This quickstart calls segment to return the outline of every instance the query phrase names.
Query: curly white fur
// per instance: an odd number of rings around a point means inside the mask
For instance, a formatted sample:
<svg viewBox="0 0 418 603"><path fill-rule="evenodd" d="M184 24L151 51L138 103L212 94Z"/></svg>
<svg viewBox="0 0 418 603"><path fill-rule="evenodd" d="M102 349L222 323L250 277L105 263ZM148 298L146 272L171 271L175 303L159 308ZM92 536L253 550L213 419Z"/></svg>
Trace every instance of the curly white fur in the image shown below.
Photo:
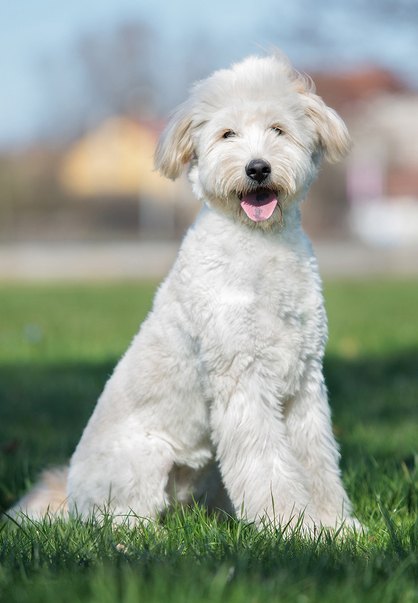
<svg viewBox="0 0 418 603"><path fill-rule="evenodd" d="M251 521L297 522L299 515L308 531L315 525L336 526L343 521L355 526L338 467L339 453L333 436L322 367L327 325L316 261L309 242L301 229L299 206L317 172L322 157L335 161L346 152L350 140L342 120L315 95L311 81L294 71L283 56L251 57L194 85L190 97L174 114L161 139L156 154L156 165L167 177L176 178L187 165L194 192L204 207L186 236L172 270L156 295L153 308L108 382L72 458L67 478L63 473L69 509L86 517L104 507L123 518L132 511L139 517L153 518L175 498L185 503L195 496L217 505L224 486L237 515ZM262 186L277 197L277 204L270 218L256 222L242 209L241 200L259 188L259 184L247 176L245 168L251 160L260 158L270 163L272 171ZM14 507L35 516L46 512L45 488L41 505L37 495L43 484Z"/></svg>

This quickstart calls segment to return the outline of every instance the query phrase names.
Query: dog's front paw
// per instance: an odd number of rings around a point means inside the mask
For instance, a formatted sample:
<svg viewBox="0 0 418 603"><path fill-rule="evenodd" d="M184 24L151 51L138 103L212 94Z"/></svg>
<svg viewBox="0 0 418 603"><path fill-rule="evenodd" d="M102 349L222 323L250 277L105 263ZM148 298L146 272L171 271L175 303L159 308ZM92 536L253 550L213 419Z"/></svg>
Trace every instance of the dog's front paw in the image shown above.
<svg viewBox="0 0 418 603"><path fill-rule="evenodd" d="M280 532L283 537L287 539L296 536L304 538L315 538L319 533L321 529L321 523L305 509L296 513L293 509L291 513L276 514L273 519L269 515L265 514L256 520L257 527L264 529L272 529Z"/></svg>
<svg viewBox="0 0 418 603"><path fill-rule="evenodd" d="M346 517L348 518L344 518L341 524L342 530L347 530L353 532L357 534L364 535L368 531L367 529L360 521L353 517Z"/></svg>
<svg viewBox="0 0 418 603"><path fill-rule="evenodd" d="M344 518L339 517L332 521L326 521L322 522L322 527L328 530L334 532L338 536L349 536L354 534L357 535L364 535L368 531L366 527L358 520L353 517L349 516Z"/></svg>

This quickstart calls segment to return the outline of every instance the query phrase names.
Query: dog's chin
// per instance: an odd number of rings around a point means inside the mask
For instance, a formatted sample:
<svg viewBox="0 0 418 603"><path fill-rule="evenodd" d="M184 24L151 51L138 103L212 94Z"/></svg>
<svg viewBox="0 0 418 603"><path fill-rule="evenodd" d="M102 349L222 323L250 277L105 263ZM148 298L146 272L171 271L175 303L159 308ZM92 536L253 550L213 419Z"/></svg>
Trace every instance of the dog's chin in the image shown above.
<svg viewBox="0 0 418 603"><path fill-rule="evenodd" d="M283 214L286 198L284 192L279 189L263 187L259 186L250 190L238 191L234 190L224 197L206 193L205 197L210 207L222 213L237 222L253 229L264 230L264 231L279 230L283 227Z"/></svg>
<svg viewBox="0 0 418 603"><path fill-rule="evenodd" d="M261 220L255 221L246 214L244 210L240 208L236 216L236 219L239 223L244 225L248 228L255 230L267 232L280 231L284 228L284 220L282 208L280 204L278 204L269 218Z"/></svg>

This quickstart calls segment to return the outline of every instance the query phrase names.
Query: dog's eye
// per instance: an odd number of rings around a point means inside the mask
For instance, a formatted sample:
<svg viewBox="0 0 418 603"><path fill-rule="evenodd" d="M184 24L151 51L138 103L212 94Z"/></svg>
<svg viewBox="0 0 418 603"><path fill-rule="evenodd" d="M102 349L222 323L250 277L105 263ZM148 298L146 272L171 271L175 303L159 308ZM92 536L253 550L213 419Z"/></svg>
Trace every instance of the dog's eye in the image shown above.
<svg viewBox="0 0 418 603"><path fill-rule="evenodd" d="M277 135L281 135L283 134L283 130L278 126L272 126L272 128L271 128Z"/></svg>
<svg viewBox="0 0 418 603"><path fill-rule="evenodd" d="M232 130L228 130L224 132L222 138L226 139L232 137L236 136L236 133Z"/></svg>

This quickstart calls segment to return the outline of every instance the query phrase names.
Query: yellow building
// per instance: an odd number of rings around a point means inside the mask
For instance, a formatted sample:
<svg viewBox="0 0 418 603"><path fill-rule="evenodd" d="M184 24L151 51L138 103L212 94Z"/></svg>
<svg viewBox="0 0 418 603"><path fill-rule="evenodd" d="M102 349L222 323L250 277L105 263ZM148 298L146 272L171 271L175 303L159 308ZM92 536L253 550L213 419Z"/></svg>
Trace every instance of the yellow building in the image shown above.
<svg viewBox="0 0 418 603"><path fill-rule="evenodd" d="M171 235L176 228L182 230L184 225L191 220L197 209L197 205L184 178L173 182L161 176L154 169L153 158L158 136L157 130L124 117L112 117L74 143L64 157L59 172L59 180L61 185L70 196L86 199L104 197L114 199L131 197L139 200L139 229L146 229L151 225L159 224L162 230L168 230Z"/></svg>
<svg viewBox="0 0 418 603"><path fill-rule="evenodd" d="M168 196L174 196L179 186L158 175L153 166L153 156L158 134L151 128L123 117L115 117L107 120L95 130L85 135L72 146L64 158L60 172L60 182L69 193L82 197L105 195L118 196L125 195L129 196L138 194L142 196L164 199Z"/></svg>

